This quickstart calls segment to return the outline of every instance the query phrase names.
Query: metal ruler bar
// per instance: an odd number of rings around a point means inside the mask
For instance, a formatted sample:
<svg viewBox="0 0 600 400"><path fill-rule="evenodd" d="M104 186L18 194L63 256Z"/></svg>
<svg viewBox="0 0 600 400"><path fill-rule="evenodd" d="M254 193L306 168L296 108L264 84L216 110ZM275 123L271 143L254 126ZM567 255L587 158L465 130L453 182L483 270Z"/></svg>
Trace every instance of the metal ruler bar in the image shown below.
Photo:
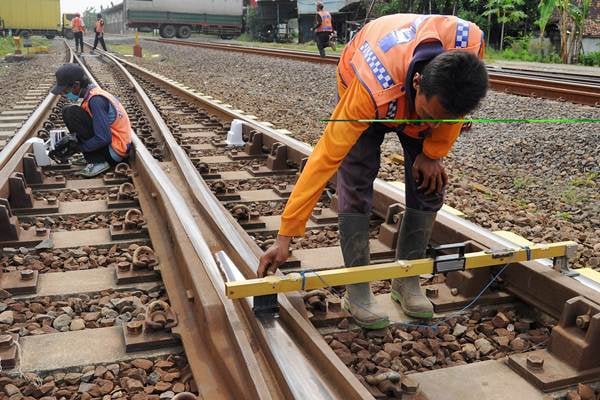
<svg viewBox="0 0 600 400"><path fill-rule="evenodd" d="M309 290L332 286L343 285L389 279L431 274L435 272L436 261L432 258L426 258L415 260L399 260L395 262L348 268L342 268L317 272L294 273L283 276L270 276L242 281L225 282L226 294L228 298L233 299L287 292L302 290ZM564 257L570 255L577 244L571 241L550 244L537 244L524 248L515 248L468 253L464 255L464 269L466 270L522 262L537 259Z"/></svg>

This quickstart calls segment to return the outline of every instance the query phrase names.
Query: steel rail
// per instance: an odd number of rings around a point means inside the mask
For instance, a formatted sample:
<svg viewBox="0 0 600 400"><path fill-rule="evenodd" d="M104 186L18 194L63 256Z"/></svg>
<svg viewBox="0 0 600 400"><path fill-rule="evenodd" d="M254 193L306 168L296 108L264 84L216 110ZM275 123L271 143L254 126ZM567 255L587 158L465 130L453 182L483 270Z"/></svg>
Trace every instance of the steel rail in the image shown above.
<svg viewBox="0 0 600 400"><path fill-rule="evenodd" d="M58 98L49 92L48 94L36 109L19 129L7 144L2 149L0 152L0 169L2 169L15 153L34 133L39 128L44 116L48 114L52 108L56 105ZM69 62L73 62L75 58L74 54L69 46L64 42L69 52Z"/></svg>
<svg viewBox="0 0 600 400"><path fill-rule="evenodd" d="M557 77L550 77L548 73L538 75L534 72L517 72L513 69L498 70L498 68L488 66L488 73L492 89L518 95L533 96L550 99L570 101L575 103L596 106L600 106L600 85L597 80L588 79L582 83L580 75L570 74L555 74ZM338 56L331 56L321 57L315 53L299 51L253 47L240 45L167 39L152 39L144 38L144 40L155 42L238 52L285 58L317 63L336 64L340 61ZM573 80L569 80L569 75L575 75Z"/></svg>
<svg viewBox="0 0 600 400"><path fill-rule="evenodd" d="M559 317L566 299L581 295L594 302L600 304L600 293L553 269L549 259L519 263L519 268L508 268L503 274L508 289L527 302L533 304L545 312L557 318ZM130 62L122 60L127 66L146 78L164 87L168 87L179 96L186 98L202 107L209 109L217 115L231 119L241 119L252 129L263 133L263 146L268 147L277 142L288 146L288 159L298 164L311 153L312 147L263 124L248 116L207 96L188 90L184 86ZM460 242L471 240L488 249L497 249L514 247L518 245L484 228L444 210L440 210L437 215L436 223L432 240L437 243ZM403 190L377 178L374 184L374 204L373 213L384 219L389 206L396 204L405 205L405 194ZM547 293L554 293L550 297Z"/></svg>
<svg viewBox="0 0 600 400"><path fill-rule="evenodd" d="M223 308L223 323L228 323L230 332L235 334L238 341L224 348L213 348L217 354L230 353L232 348L236 348L245 358L234 365L226 362L230 357L224 357L225 364L221 368L226 371L245 371L243 379L235 374L222 381L234 381L237 387L247 387L249 381L255 393L245 392L237 396L252 398L314 398L325 399L348 398L366 398L371 395L339 359L314 328L305 319L285 296L280 296L281 318L255 319L249 303L234 303L225 296L223 279L207 247L196 248L213 287L207 287L206 283L198 280L187 281L185 288L194 292L194 298L202 298L207 290L216 291ZM251 272L258 263L258 246L243 238L235 220L229 215L207 186L183 149L178 145L166 124L142 88L122 65L124 61L104 52L98 52L115 62L135 89L161 133L174 162L190 190L197 208L208 217L204 222L212 221L211 226L220 234L218 240L224 242L229 253L239 260L238 268ZM194 333L200 330L209 331L214 327L190 327L179 328L186 349L199 345L198 341L206 341ZM255 357L248 342L250 336L252 341L261 345L262 359ZM170 297L182 289L171 285L169 279L165 280ZM193 370L195 360L188 359ZM201 324L207 321L197 321Z"/></svg>

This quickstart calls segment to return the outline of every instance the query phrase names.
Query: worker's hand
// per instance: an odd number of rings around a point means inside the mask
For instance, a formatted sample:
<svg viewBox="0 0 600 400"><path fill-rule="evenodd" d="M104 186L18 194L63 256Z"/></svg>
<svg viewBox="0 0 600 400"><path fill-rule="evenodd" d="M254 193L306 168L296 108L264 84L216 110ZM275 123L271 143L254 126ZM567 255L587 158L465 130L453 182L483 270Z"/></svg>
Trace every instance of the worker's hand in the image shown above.
<svg viewBox="0 0 600 400"><path fill-rule="evenodd" d="M264 277L270 273L274 273L280 265L281 265L289 258L289 245L292 238L287 236L278 235L274 244L270 247L267 250L260 259L259 266L257 272L258 277Z"/></svg>
<svg viewBox="0 0 600 400"><path fill-rule="evenodd" d="M426 195L435 192L441 193L447 184L448 178L441 160L440 159L436 160L428 158L425 154L421 153L416 158L412 167L412 173L414 178L419 185L417 190L425 190Z"/></svg>

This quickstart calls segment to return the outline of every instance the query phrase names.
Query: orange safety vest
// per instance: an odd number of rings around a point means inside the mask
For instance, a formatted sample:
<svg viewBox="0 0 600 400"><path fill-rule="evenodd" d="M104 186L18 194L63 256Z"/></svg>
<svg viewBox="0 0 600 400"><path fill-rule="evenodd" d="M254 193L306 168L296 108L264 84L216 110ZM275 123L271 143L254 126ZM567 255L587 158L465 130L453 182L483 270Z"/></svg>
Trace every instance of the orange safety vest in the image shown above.
<svg viewBox="0 0 600 400"><path fill-rule="evenodd" d="M96 22L95 31L98 33L103 33L104 31L104 23L103 19L101 19Z"/></svg>
<svg viewBox="0 0 600 400"><path fill-rule="evenodd" d="M332 19L331 14L327 11L317 11L318 15L320 15L321 19L321 23L318 28L317 26L316 32L329 32L333 31Z"/></svg>
<svg viewBox="0 0 600 400"><path fill-rule="evenodd" d="M83 22L81 18L79 17L75 17L71 20L72 32L76 33L84 31L83 30Z"/></svg>
<svg viewBox="0 0 600 400"><path fill-rule="evenodd" d="M89 106L89 100L94 96L100 95L108 99L116 111L116 116L115 120L110 126L112 137L111 146L118 155L122 157L126 157L131 143L132 130L129 118L122 104L111 94L97 87L92 87L88 92L81 105L82 108L92 116Z"/></svg>
<svg viewBox="0 0 600 400"><path fill-rule="evenodd" d="M396 14L382 17L371 22L361 29L343 51L338 66L338 73L343 85L347 86L356 76L369 93L378 119L405 119L410 115L409 106L411 99L407 99L405 85L410 83L406 82L409 67L416 47L423 43L436 41L440 43L445 51L466 51L478 55L482 60L484 48L483 33L477 25L454 16L403 14ZM419 138L419 132L429 128L425 125L407 125L403 132L412 137ZM393 127L400 124L385 123Z"/></svg>

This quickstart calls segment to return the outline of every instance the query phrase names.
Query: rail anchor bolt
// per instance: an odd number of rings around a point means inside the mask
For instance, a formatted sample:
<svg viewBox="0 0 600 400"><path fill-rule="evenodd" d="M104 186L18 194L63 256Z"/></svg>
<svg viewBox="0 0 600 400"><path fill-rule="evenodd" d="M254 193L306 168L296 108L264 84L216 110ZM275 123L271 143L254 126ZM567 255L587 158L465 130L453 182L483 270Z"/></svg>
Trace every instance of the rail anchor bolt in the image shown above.
<svg viewBox="0 0 600 400"><path fill-rule="evenodd" d="M541 357L534 355L531 355L526 358L527 368L533 371L539 371L543 370L544 359Z"/></svg>

